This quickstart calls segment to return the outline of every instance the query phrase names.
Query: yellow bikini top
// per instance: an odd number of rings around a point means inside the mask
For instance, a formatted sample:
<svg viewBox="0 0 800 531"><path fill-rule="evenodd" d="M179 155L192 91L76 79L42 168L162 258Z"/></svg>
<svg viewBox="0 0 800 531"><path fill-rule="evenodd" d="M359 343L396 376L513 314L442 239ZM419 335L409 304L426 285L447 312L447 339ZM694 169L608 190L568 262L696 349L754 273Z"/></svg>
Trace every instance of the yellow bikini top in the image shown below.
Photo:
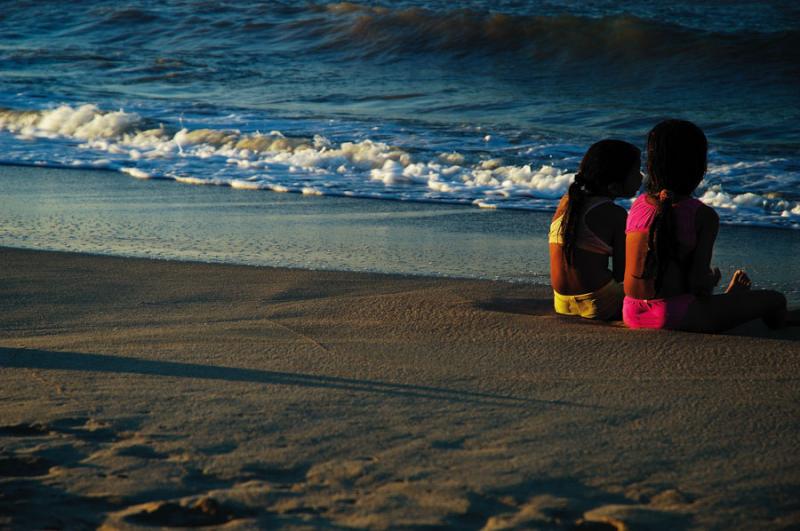
<svg viewBox="0 0 800 531"><path fill-rule="evenodd" d="M598 236L586 225L585 218L589 211L598 206L607 203L612 202L612 200L606 197L598 197L596 196L589 199L578 224L577 235L575 246L583 250L599 254L611 256L613 252L613 248ZM549 236L549 243L563 245L563 240L561 236L561 230L563 214L553 220L550 227Z"/></svg>

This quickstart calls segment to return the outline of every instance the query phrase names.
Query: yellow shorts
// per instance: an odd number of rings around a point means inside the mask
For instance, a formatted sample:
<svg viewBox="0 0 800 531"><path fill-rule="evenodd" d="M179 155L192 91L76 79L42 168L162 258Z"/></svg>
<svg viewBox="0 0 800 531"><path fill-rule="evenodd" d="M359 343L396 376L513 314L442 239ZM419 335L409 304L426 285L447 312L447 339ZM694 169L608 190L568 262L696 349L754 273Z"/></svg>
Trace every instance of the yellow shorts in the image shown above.
<svg viewBox="0 0 800 531"><path fill-rule="evenodd" d="M620 319L624 294L623 285L612 279L609 283L595 292L577 295L562 295L554 291L554 305L556 313L566 315L577 315L587 319L614 320Z"/></svg>

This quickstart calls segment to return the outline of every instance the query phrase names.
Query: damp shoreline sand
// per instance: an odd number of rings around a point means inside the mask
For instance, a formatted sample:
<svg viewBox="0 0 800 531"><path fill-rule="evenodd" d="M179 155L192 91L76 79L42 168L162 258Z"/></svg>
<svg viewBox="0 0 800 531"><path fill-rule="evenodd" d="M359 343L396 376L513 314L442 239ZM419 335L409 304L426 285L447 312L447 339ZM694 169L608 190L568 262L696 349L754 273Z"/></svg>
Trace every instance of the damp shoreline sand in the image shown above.
<svg viewBox="0 0 800 531"><path fill-rule="evenodd" d="M759 322L720 336L645 331L559 318L551 313L548 287L497 282L163 261L0 248L0 526L13 528L86 527L130 528L169 525L225 525L230 528L351 526L356 527L439 526L498 529L543 526L566 528L598 521L619 528L780 528L800 524L795 488L800 482L800 333L795 329L769 333Z"/></svg>
<svg viewBox="0 0 800 531"><path fill-rule="evenodd" d="M549 250L547 238L552 212L489 210L467 206L246 191L223 186L189 186L167 181L133 179L118 172L12 166L0 166L0 246L133 257L322 270L352 271L511 281L526 284L549 285ZM800 232L794 230L723 225L715 246L713 262L727 280L737 268L747 270L757 287L784 292L792 306L800 305L800 281L788 257L800 254Z"/></svg>

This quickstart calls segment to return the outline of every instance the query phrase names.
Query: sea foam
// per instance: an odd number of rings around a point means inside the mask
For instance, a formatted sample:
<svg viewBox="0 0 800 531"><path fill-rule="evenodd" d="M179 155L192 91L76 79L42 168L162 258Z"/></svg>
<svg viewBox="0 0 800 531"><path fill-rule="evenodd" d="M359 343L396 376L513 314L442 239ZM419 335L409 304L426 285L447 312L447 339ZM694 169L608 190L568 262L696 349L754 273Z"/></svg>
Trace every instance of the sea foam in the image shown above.
<svg viewBox="0 0 800 531"><path fill-rule="evenodd" d="M36 159L67 165L84 164L112 168L139 179L160 178L187 184L229 186L239 189L300 193L310 195L330 195L471 204L484 208L552 209L574 179L574 174L556 164L508 164L501 157L477 158L454 151L435 153L415 152L372 139L336 143L321 134L308 137L286 135L279 131L247 132L231 128L151 126L152 122L122 110L107 112L94 105L63 106L41 111L0 110L0 129L11 133L37 155ZM762 162L743 162L712 165L699 193L702 201L720 210L724 221L797 226L800 221L800 203L775 195L750 192L731 193L714 179L743 168L757 168ZM74 141L46 144L54 138Z"/></svg>

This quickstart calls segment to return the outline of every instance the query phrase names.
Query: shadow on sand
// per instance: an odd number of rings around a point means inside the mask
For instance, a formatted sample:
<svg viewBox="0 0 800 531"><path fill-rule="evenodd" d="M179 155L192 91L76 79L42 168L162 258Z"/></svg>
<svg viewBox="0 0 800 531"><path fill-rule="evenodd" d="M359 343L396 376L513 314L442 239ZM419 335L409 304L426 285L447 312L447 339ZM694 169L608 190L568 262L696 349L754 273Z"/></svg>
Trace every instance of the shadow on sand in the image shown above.
<svg viewBox="0 0 800 531"><path fill-rule="evenodd" d="M518 298L496 298L475 303L476 307L486 311L537 316L550 316L565 324L575 326L586 326L620 328L625 329L625 325L621 320L605 321L582 319L572 316L559 315L554 312L552 299ZM777 330L768 328L761 319L756 319L715 335L735 336L793 341L800 341L800 316L800 309L790 310L790 320L792 325ZM690 334L694 332L679 332L668 330L638 330L631 333L654 333L673 334L677 333Z"/></svg>
<svg viewBox="0 0 800 531"><path fill-rule="evenodd" d="M553 304L552 299L518 298L495 298L493 299L476 302L476 306L483 310L495 312L512 313L539 316L553 314Z"/></svg>
<svg viewBox="0 0 800 531"><path fill-rule="evenodd" d="M120 356L12 348L0 348L0 367L98 372L227 381L232 382L245 382L276 385L288 385L382 394L397 397L407 397L447 401L489 406L524 407L536 404L554 406L591 407L586 405L557 400L540 400L435 387L336 377L199 364L152 360Z"/></svg>

